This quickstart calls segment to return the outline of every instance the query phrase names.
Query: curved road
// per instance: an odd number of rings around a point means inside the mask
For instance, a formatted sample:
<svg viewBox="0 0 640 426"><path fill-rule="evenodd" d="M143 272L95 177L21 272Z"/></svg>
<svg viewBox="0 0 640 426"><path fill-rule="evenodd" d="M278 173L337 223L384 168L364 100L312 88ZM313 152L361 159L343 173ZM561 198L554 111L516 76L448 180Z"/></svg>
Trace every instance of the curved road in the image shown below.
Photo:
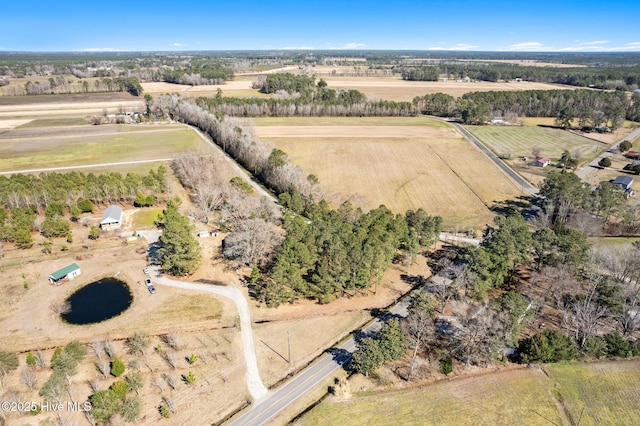
<svg viewBox="0 0 640 426"><path fill-rule="evenodd" d="M514 170L509 167L500 159L461 125L457 123L444 120L448 123L452 125L461 133L472 142L499 167L529 194L534 195L538 193L538 189L525 180L518 174Z"/></svg>
<svg viewBox="0 0 640 426"><path fill-rule="evenodd" d="M152 265L151 268L154 278L154 282L158 284L184 289L212 293L229 299L234 302L238 310L240 321L241 336L243 344L243 348L247 373L247 386L250 393L256 402L268 395L268 390L264 385L259 375L256 353L252 334L250 313L248 304L241 291L235 287L196 283L173 280L163 275L159 270L158 265ZM156 231L141 231L141 233L151 245L158 240L160 233Z"/></svg>

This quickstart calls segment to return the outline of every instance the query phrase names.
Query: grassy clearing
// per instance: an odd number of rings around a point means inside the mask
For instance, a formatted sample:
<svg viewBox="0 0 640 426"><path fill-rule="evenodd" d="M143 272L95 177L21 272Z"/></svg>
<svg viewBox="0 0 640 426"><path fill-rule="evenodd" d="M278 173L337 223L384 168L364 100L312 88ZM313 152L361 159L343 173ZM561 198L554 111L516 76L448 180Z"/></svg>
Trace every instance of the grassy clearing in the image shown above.
<svg viewBox="0 0 640 426"><path fill-rule="evenodd" d="M157 132L132 132L122 131L114 134L100 135L92 135L79 138L71 134L66 137L62 136L49 140L39 137L31 139L27 138L11 139L4 140L0 146L0 156L3 160L0 166L0 171L25 170L39 168L49 168L104 163L159 159L172 157L174 153L190 149L199 150L207 149L208 145L192 130L185 128L172 128L164 130L156 127Z"/></svg>
<svg viewBox="0 0 640 426"><path fill-rule="evenodd" d="M543 425L551 424L545 418L557 424L562 424L561 416L549 390L552 386L550 380L539 370L518 370L436 384L420 388L378 393L360 393L347 400L328 399L312 410L300 420L299 425L344 425L344 419L349 418L349 424L383 425L394 424L471 425L510 424Z"/></svg>
<svg viewBox="0 0 640 426"><path fill-rule="evenodd" d="M636 237L599 237L595 238L590 238L589 243L596 247L600 248L607 247L621 247L630 246L635 242L640 241L640 238Z"/></svg>
<svg viewBox="0 0 640 426"><path fill-rule="evenodd" d="M635 425L640 424L640 388L638 384L640 380L640 360L634 360L589 364L545 365L545 369L556 386L554 391L558 393L567 412L575 422L581 417L580 425Z"/></svg>
<svg viewBox="0 0 640 426"><path fill-rule="evenodd" d="M149 320L158 319L165 321L173 319L182 323L194 322L195 323L220 319L222 316L222 304L216 296L205 294L189 294L174 298L163 304L161 308L149 314ZM166 290L163 286L160 290Z"/></svg>
<svg viewBox="0 0 640 426"><path fill-rule="evenodd" d="M423 207L429 213L443 216L446 226L481 227L492 221L493 215L489 208L498 202L520 195L520 189L471 144L445 123L422 118L399 120L406 125L375 126L376 119L370 120L341 118L337 119L319 119L325 125L309 126L314 121L298 120L298 127L283 126L286 121L275 121L264 127L256 126L257 135L269 134L268 140L287 153L305 172L317 175L330 203L337 204L347 199L364 208L375 208L382 204L397 212ZM274 132L278 125L282 125L279 137Z"/></svg>
<svg viewBox="0 0 640 426"><path fill-rule="evenodd" d="M133 217L133 223L132 225L134 229L145 228L153 227L155 222L160 214L162 213L163 209L151 209L149 210L143 210L137 211Z"/></svg>

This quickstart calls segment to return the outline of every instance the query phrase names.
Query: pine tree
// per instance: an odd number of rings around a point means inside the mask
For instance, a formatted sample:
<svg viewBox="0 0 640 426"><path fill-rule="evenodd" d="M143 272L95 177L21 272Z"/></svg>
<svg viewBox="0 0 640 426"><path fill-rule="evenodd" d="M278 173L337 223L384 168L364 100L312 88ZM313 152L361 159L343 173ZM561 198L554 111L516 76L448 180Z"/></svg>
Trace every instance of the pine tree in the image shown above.
<svg viewBox="0 0 640 426"><path fill-rule="evenodd" d="M164 213L164 228L162 236L160 238L160 248L158 251L158 258L163 269L173 275L178 276L187 275L192 273L196 270L200 263L200 247L193 235L193 227L185 216L182 216L178 211L179 199L169 201L167 208Z"/></svg>

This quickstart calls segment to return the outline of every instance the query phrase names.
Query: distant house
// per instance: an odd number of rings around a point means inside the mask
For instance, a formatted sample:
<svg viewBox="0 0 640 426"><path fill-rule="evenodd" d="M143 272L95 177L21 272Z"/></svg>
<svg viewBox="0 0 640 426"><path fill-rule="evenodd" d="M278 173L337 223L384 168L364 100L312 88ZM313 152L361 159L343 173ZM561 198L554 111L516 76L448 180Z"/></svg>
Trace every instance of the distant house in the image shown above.
<svg viewBox="0 0 640 426"><path fill-rule="evenodd" d="M122 226L123 220L123 211L121 207L116 205L110 205L105 211L100 222L100 226L102 230L108 231L114 229L118 229Z"/></svg>
<svg viewBox="0 0 640 426"><path fill-rule="evenodd" d="M628 176L619 176L611 182L613 183L612 184L620 186L620 187L626 191L630 190L630 188L634 180L632 177Z"/></svg>
<svg viewBox="0 0 640 426"><path fill-rule="evenodd" d="M535 158L537 159L533 161L532 165L538 167L545 167L551 164L551 160L549 158L543 157L541 158Z"/></svg>
<svg viewBox="0 0 640 426"><path fill-rule="evenodd" d="M67 266L51 274L49 278L50 283L58 285L64 282L69 280L73 280L73 279L81 274L81 270L79 266L75 263Z"/></svg>

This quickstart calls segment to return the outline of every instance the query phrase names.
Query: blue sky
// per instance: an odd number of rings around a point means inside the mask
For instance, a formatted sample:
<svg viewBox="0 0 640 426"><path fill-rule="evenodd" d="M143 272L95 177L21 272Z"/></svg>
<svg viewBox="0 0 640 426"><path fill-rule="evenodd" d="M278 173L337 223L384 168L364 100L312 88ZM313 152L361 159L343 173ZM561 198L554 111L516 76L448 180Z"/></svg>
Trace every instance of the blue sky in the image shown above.
<svg viewBox="0 0 640 426"><path fill-rule="evenodd" d="M499 1L489 2L467 1L446 2L418 1L284 1L278 0L256 1L163 1L142 2L117 0L104 2L32 1L24 3L12 0L0 7L0 51L161 51L174 50L379 49L496 51L640 51L640 0L631 0Z"/></svg>

